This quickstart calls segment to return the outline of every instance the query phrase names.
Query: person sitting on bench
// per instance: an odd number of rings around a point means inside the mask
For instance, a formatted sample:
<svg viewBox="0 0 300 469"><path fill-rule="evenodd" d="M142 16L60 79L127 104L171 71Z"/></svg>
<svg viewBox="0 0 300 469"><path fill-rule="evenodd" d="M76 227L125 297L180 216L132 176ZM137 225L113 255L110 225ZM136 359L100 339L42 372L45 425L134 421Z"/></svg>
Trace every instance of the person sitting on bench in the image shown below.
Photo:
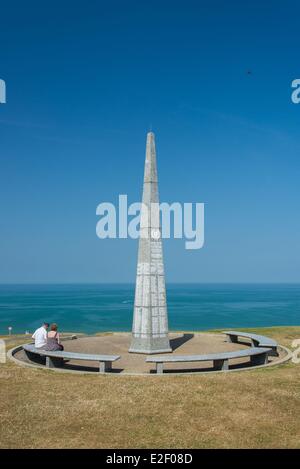
<svg viewBox="0 0 300 469"><path fill-rule="evenodd" d="M42 348L46 351L63 351L64 347L60 344L60 337L58 332L57 331L57 324L53 323L50 327L50 333L49 331L47 337L47 341L46 345Z"/></svg>
<svg viewBox="0 0 300 469"><path fill-rule="evenodd" d="M49 324L45 322L41 327L36 330L32 336L35 342L35 348L42 348L46 345L47 341L47 329L49 328Z"/></svg>

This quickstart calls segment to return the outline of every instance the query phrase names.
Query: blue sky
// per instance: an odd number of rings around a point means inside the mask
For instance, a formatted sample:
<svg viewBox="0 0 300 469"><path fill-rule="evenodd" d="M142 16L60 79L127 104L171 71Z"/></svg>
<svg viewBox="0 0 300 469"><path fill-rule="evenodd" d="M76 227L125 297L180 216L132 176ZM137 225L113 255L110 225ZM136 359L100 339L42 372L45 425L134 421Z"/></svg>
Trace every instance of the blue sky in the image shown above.
<svg viewBox="0 0 300 469"><path fill-rule="evenodd" d="M161 202L205 202L205 246L197 251L184 250L184 240L165 240L164 245L167 282L300 282L299 216L300 146L300 106L291 102L291 81L300 77L299 45L300 5L295 1L171 1L167 0L139 1L13 1L1 3L0 56L0 76L7 84L7 104L0 106L0 185L1 191L0 282L135 282L137 242L133 240L99 240L96 236L96 206L103 201L117 202L119 194L128 194L129 202L139 201L141 197L146 133L151 125L156 137Z"/></svg>

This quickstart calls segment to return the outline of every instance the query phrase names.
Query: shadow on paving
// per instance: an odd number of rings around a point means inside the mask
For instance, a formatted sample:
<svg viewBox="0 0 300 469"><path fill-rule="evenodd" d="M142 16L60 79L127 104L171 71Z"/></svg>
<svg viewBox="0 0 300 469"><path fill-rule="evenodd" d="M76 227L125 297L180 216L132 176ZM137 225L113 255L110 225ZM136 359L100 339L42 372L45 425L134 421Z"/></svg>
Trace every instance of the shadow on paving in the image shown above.
<svg viewBox="0 0 300 469"><path fill-rule="evenodd" d="M170 339L170 345L173 351L175 350L190 340L194 337L194 334L190 333L186 333L188 334L184 334L180 337L178 337Z"/></svg>

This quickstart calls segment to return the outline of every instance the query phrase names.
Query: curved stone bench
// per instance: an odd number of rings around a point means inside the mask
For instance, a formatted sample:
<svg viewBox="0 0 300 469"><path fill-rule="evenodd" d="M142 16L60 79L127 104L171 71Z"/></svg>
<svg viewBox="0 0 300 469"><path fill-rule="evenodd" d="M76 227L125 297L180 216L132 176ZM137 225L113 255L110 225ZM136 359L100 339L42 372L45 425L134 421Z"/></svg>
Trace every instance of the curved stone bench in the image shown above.
<svg viewBox="0 0 300 469"><path fill-rule="evenodd" d="M29 359L34 355L46 357L46 366L49 368L53 368L62 366L64 364L64 360L72 360L70 359L78 360L95 361L99 362L99 372L104 373L112 369L112 362L113 362L121 358L119 355L104 355L88 354L72 352L60 351L46 351L42 349L38 349L32 344L24 344L22 347Z"/></svg>
<svg viewBox="0 0 300 469"><path fill-rule="evenodd" d="M154 356L150 356L146 358L146 362L156 363L156 372L161 374L163 371L163 363L188 362L198 362L213 361L214 369L226 371L229 369L229 359L234 359L248 357L249 355L251 365L262 365L268 363L268 354L272 352L270 348L254 347L250 348L236 351L219 353L215 353L203 355L176 355Z"/></svg>
<svg viewBox="0 0 300 469"><path fill-rule="evenodd" d="M230 342L237 343L238 343L238 337L243 337L248 338L250 339L253 346L254 347L267 347L271 349L271 351L270 355L274 356L278 356L277 347L278 347L278 343L274 340L265 336L259 335L252 333L248 333L240 331L223 331L223 333L227 335Z"/></svg>

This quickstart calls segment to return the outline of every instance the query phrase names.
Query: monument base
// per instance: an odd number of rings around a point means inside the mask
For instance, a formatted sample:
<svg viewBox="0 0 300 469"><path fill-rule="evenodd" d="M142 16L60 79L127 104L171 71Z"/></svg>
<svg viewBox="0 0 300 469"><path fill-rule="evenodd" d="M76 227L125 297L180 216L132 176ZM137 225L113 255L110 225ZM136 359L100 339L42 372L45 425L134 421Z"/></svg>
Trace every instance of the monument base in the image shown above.
<svg viewBox="0 0 300 469"><path fill-rule="evenodd" d="M172 352L172 351L168 337L161 337L157 338L149 337L144 338L132 336L132 341L129 350L130 353L153 354L162 353L168 353Z"/></svg>

